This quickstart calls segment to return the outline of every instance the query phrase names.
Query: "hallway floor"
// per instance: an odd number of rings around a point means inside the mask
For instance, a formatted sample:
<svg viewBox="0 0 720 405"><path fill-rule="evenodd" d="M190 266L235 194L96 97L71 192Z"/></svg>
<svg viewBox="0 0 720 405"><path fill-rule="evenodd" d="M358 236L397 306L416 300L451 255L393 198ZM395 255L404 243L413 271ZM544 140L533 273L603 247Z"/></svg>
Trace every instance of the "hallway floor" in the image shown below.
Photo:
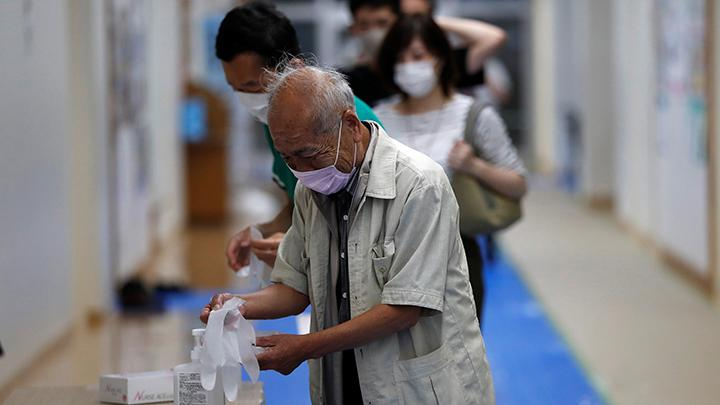
<svg viewBox="0 0 720 405"><path fill-rule="evenodd" d="M609 212L594 211L543 184L535 184L525 205L525 216L523 222L503 236L503 246L528 286L534 293L591 377L595 385L613 404L718 404L720 399L720 312L710 301L674 273L647 247L623 231Z"/></svg>
<svg viewBox="0 0 720 405"><path fill-rule="evenodd" d="M662 264L650 250L623 232L608 213L589 210L570 198L537 184L528 198L523 222L503 236L502 245L517 274L540 304L594 385L610 402L617 404L715 404L720 396L720 313L708 301ZM95 384L99 373L158 369L187 361L190 329L200 325L194 313L179 306L179 310L158 315L129 316L113 315L99 326L78 328L34 364L12 388L35 385L80 385ZM186 279L206 291L238 284L225 271L222 251L231 227L204 227L192 229L160 253L148 275L159 280ZM548 399L565 387L546 386ZM497 281L502 273L488 274ZM0 392L1 402L9 392Z"/></svg>

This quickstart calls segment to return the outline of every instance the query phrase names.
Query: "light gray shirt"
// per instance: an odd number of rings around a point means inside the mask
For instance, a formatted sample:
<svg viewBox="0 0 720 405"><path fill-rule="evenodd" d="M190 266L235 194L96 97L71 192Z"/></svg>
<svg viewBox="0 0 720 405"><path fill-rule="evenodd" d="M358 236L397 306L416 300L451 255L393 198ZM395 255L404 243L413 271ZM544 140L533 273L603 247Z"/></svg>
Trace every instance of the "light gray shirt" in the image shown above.
<svg viewBox="0 0 720 405"><path fill-rule="evenodd" d="M367 153L359 175L361 193L348 236L351 317L355 318L379 304L416 306L422 308L421 316L415 326L355 348L355 358L363 399L366 404L494 404L494 393L483 341L476 316L458 224L458 206L448 179L439 165L426 156L391 139L378 124L371 123L375 139L373 149ZM312 191L299 184L296 193L292 225L282 242L271 278L273 282L282 283L309 297L312 306L311 333L327 328L328 295L333 291L328 278L332 235L331 226L318 207ZM322 360L309 360L311 398L314 404L326 403L324 384L333 383L325 376Z"/></svg>

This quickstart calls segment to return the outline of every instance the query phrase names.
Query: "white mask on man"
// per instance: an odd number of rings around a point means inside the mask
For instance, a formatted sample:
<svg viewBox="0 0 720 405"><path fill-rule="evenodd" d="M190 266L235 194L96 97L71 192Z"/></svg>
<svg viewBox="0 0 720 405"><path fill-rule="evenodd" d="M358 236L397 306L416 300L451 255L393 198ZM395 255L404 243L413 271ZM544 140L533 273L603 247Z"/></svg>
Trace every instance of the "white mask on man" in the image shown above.
<svg viewBox="0 0 720 405"><path fill-rule="evenodd" d="M409 96L419 98L427 95L434 89L438 82L438 78L435 69L436 62L432 59L427 61L422 61L399 63L395 65L394 80L400 89Z"/></svg>
<svg viewBox="0 0 720 405"><path fill-rule="evenodd" d="M246 107L253 116L264 124L268 124L267 116L269 100L269 93L254 93L238 92L241 104Z"/></svg>
<svg viewBox="0 0 720 405"><path fill-rule="evenodd" d="M376 57L378 52L388 30L379 28L375 28L369 30L365 32L360 36L360 40L362 52L362 56L373 59Z"/></svg>

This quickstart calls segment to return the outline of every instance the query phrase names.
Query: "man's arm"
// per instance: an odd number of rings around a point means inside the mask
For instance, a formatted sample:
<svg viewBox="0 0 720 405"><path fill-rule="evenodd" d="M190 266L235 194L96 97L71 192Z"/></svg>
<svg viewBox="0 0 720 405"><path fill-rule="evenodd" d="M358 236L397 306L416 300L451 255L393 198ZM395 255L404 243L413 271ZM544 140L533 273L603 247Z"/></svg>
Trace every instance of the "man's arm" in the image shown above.
<svg viewBox="0 0 720 405"><path fill-rule="evenodd" d="M308 296L297 291L290 287L277 283L254 293L239 296L247 302L244 305L244 316L248 319L275 319L302 313L310 303Z"/></svg>
<svg viewBox="0 0 720 405"><path fill-rule="evenodd" d="M272 220L266 223L262 223L256 225L265 238L267 238L277 233L285 233L291 225L292 221L292 217L293 207L292 203L288 200L285 205Z"/></svg>
<svg viewBox="0 0 720 405"><path fill-rule="evenodd" d="M324 330L305 335L277 335L257 338L257 346L266 347L265 351L258 355L258 360L262 369L271 369L286 374L292 372L299 364L308 359L319 358L327 354L358 347L392 334L408 329L416 324L420 316L421 308L413 306L405 306L380 304L375 306L368 311L348 321Z"/></svg>
<svg viewBox="0 0 720 405"><path fill-rule="evenodd" d="M233 236L229 242L226 251L226 256L229 267L235 271L249 264L249 255L251 250L263 261L272 267L276 258L278 246L282 240L284 234L291 225L293 208L292 203L288 201L281 211L269 222L255 225L262 234L265 239L259 240L252 240L250 234L250 227L247 227Z"/></svg>
<svg viewBox="0 0 720 405"><path fill-rule="evenodd" d="M238 295L246 302L241 308L241 312L246 319L275 319L297 314L302 313L309 304L309 300L307 296L289 287L282 284L273 284L257 292L245 295ZM209 304L204 307L199 318L206 323L211 310L221 308L224 302L234 297L235 295L228 293L214 295Z"/></svg>
<svg viewBox="0 0 720 405"><path fill-rule="evenodd" d="M358 347L392 334L408 329L416 324L420 316L421 307L379 304L359 316L348 321L330 328L308 335L308 358L318 358L330 353Z"/></svg>

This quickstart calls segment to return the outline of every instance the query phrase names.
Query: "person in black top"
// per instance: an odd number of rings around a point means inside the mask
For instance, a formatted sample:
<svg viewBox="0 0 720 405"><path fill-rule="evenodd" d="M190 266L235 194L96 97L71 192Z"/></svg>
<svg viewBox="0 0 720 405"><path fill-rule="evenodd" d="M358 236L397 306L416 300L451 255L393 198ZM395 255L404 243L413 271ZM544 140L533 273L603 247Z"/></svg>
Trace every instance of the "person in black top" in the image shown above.
<svg viewBox="0 0 720 405"><path fill-rule="evenodd" d="M353 65L339 70L346 76L354 94L372 106L381 100L394 94L392 90L385 85L378 72L376 65L377 52L384 38L385 34L396 21L400 14L407 9L407 13L432 12L432 2L419 0L412 2L396 0L350 0L349 5L353 20L350 29L350 34L361 40L361 48ZM436 17L435 21L447 33L463 42L462 46L454 49L454 56L458 70L457 88L473 87L484 84L483 63L506 41L506 32L500 28L480 21L451 17ZM416 5L424 3L428 5L424 9Z"/></svg>

